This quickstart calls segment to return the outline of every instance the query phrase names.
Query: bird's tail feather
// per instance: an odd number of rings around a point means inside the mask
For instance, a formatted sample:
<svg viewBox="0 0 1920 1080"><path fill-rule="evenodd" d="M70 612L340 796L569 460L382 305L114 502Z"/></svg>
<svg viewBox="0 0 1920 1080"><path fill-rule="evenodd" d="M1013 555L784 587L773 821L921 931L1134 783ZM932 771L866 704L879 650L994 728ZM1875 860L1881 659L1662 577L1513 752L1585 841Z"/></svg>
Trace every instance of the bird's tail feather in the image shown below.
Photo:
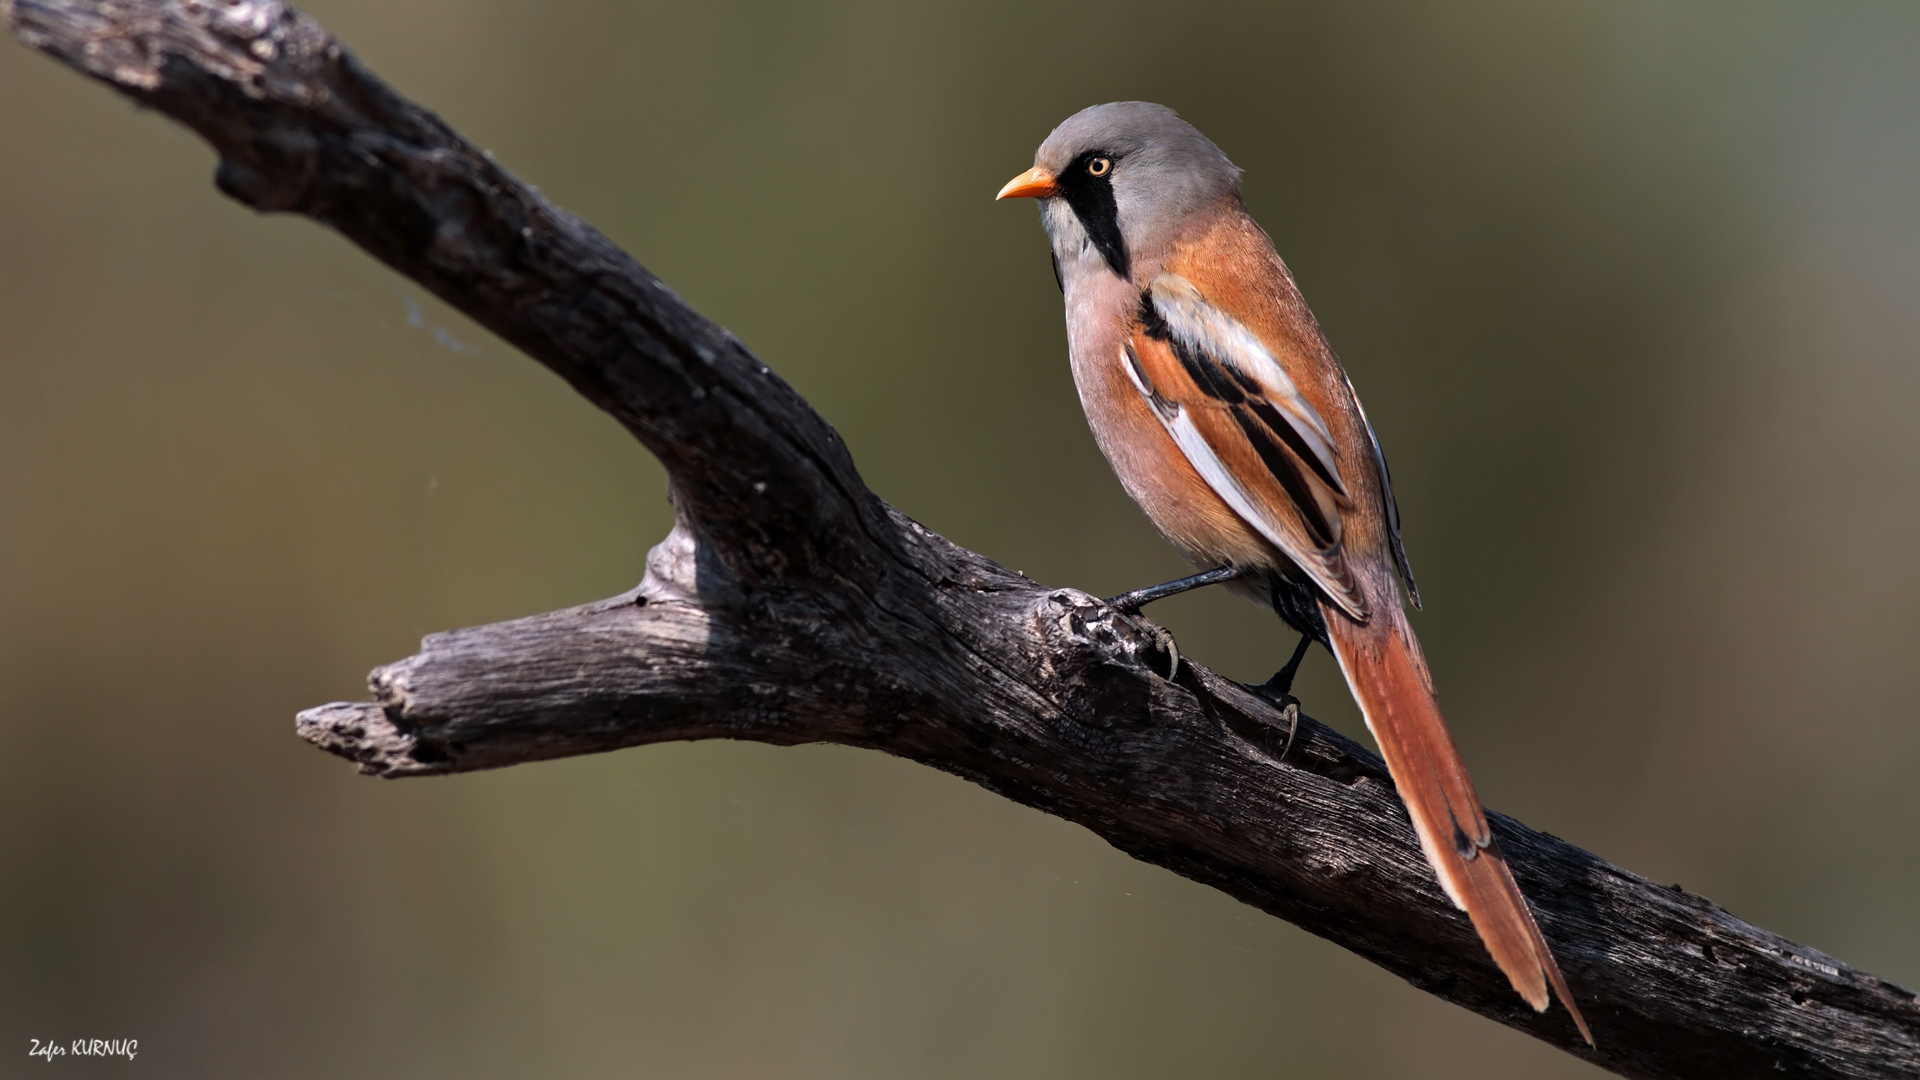
<svg viewBox="0 0 1920 1080"><path fill-rule="evenodd" d="M1468 915L1491 955L1519 994L1538 1011L1548 1008L1552 988L1590 1046L1593 1038L1490 831L1480 803L1439 710L1428 670L1419 646L1397 605L1382 607L1367 624L1356 623L1336 609L1323 612L1333 648L1348 683L1382 751L1425 854L1448 897Z"/></svg>

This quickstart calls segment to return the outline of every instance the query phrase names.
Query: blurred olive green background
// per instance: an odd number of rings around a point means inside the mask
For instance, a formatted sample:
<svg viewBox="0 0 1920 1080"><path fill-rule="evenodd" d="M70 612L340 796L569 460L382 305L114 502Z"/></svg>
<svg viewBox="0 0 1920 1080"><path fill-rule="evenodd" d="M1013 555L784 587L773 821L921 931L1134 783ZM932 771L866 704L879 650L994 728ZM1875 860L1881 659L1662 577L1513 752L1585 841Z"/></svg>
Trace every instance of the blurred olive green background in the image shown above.
<svg viewBox="0 0 1920 1080"><path fill-rule="evenodd" d="M967 5L318 0L309 8L384 76L607 233L781 371L842 431L874 489L926 524L1045 582L1110 594L1182 571L1115 484L1087 435L1067 373L1059 303L1032 207L990 200L1056 122L1087 103L1142 97L1176 106L1246 168L1246 199L1292 265L1383 433L1428 609L1418 617L1458 738L1490 805L1896 982L1920 985L1920 706L1920 10L1909 4L1389 3ZM311 1077L1578 1077L1591 1067L1433 998L1290 926L1111 850L1090 834L910 763L841 748L684 744L435 781L375 782L294 738L296 709L363 694L367 669L409 653L422 633L579 603L628 588L670 521L658 465L557 380L332 235L303 220L257 217L212 190L210 152L187 132L16 46L0 47L0 1028L17 1062L31 1039L139 1038L137 1062L59 1061L63 1075ZM1240 678L1264 678L1292 644L1274 618L1215 593L1157 607L1188 653ZM1310 712L1359 731L1332 663L1316 655L1301 685Z"/></svg>

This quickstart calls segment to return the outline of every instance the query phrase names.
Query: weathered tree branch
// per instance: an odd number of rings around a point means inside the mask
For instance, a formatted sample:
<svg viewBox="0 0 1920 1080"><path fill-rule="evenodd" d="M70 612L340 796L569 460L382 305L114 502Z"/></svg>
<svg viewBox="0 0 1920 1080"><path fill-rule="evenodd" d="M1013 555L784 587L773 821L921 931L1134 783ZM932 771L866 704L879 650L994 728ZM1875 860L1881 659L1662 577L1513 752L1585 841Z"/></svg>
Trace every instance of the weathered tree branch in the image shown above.
<svg viewBox="0 0 1920 1080"><path fill-rule="evenodd" d="M1701 897L1657 885L1498 814L1493 825L1599 1039L1585 1048L1562 1013L1526 1010L1432 879L1381 761L1347 738L1165 651L1151 627L1074 590L1047 589L924 530L867 491L837 435L784 381L592 228L548 203L435 118L387 88L313 20L270 0L0 0L14 36L198 131L220 152L219 188L253 208L304 214L333 228L541 361L627 428L668 467L678 520L634 592L586 607L429 637L419 654L373 673L374 702L325 705L299 717L302 736L382 777L444 774L671 740L724 737L774 743L831 742L882 750L959 775L1015 800L1082 824L1126 852L1212 886L1340 944L1435 994L1634 1078L1920 1076L1920 1001L1911 993L1739 920Z"/></svg>

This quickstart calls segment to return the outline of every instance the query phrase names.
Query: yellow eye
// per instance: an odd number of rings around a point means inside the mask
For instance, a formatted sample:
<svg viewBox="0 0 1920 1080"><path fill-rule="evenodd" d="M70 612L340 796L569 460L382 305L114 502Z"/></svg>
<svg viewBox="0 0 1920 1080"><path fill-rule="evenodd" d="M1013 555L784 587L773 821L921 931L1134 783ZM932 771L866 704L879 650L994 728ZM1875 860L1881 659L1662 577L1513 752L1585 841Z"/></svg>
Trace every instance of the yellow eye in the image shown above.
<svg viewBox="0 0 1920 1080"><path fill-rule="evenodd" d="M1099 157L1090 161L1087 166L1087 170L1090 175L1097 177L1106 175L1112 167L1111 158Z"/></svg>

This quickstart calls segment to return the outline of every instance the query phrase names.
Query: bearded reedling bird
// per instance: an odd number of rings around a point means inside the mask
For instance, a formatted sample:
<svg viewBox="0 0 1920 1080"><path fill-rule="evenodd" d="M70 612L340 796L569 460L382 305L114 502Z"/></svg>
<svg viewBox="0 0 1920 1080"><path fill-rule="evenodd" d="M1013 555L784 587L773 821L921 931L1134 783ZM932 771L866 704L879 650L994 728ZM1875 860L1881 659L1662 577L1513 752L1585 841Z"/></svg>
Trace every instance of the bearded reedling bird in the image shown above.
<svg viewBox="0 0 1920 1080"><path fill-rule="evenodd" d="M1332 650L1388 764L1425 854L1447 896L1467 914L1497 964L1532 1008L1544 1011L1556 993L1589 1045L1593 1039L1488 827L1480 802L1439 710L1427 664L1402 608L1401 578L1418 604L1384 458L1355 392L1269 238L1247 213L1239 194L1239 170L1200 132L1160 104L1121 102L1087 108L1064 121L1039 147L1033 168L1009 181L997 198L1037 198L1064 299L1073 375L1095 439L1133 500L1201 574L1114 598L1123 610L1213 582L1267 605L1303 636L1299 648L1265 689L1283 695L1312 641Z"/></svg>

